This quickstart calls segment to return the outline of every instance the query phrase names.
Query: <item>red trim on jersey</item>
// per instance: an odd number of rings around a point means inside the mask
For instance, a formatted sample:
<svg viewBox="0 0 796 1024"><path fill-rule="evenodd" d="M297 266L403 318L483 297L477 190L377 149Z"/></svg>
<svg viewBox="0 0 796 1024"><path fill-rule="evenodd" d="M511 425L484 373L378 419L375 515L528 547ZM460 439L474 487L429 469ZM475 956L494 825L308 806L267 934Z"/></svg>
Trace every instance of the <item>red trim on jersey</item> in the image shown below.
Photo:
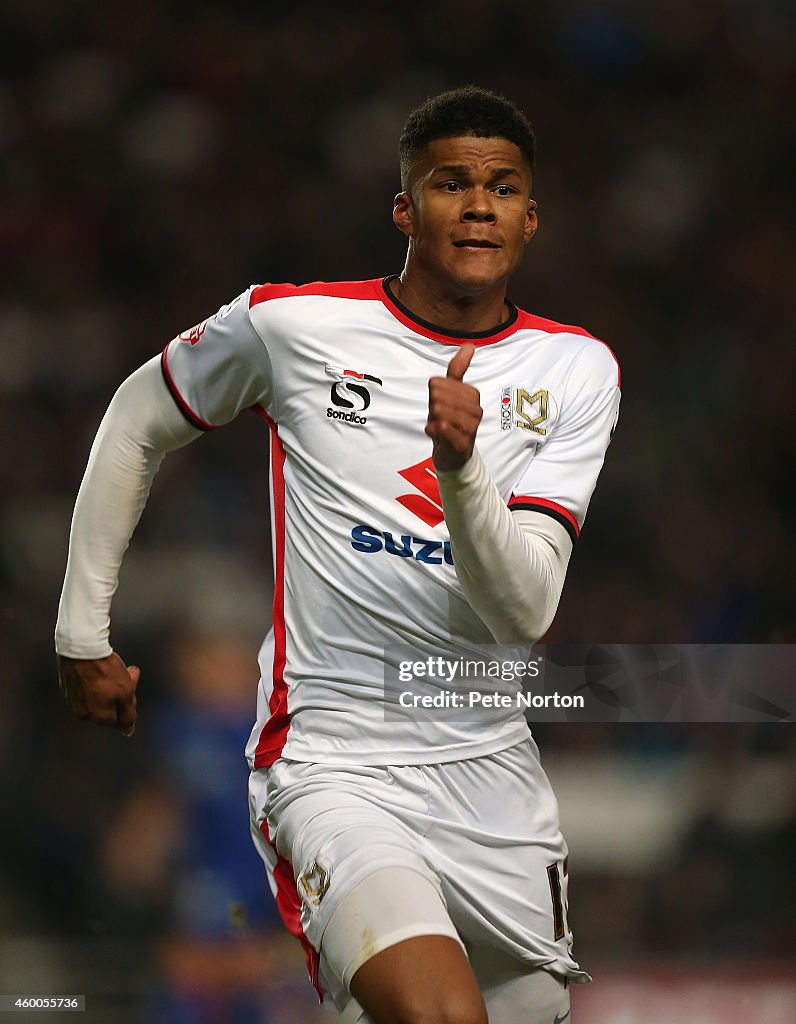
<svg viewBox="0 0 796 1024"><path fill-rule="evenodd" d="M548 333L568 333L583 336L598 342L606 347L617 366L617 386L621 388L621 369L617 358L610 346L601 339L596 337L584 329L577 326L563 324L519 310L519 327L526 329L542 330Z"/></svg>
<svg viewBox="0 0 796 1024"><path fill-rule="evenodd" d="M263 821L260 826L262 834L276 855L276 864L272 871L277 889L275 899L278 910L283 922L290 933L299 939L305 952L307 968L311 981L318 994L321 1001L323 1001L324 993L319 984L319 953L310 943L301 926L301 904L296 885L295 876L292 865L288 859L278 854L270 838L267 822Z"/></svg>
<svg viewBox="0 0 796 1024"><path fill-rule="evenodd" d="M249 309L262 302L272 299L313 295L364 300L379 300L397 320L417 334L448 345L459 346L464 341L472 341L475 346L487 345L501 340L517 331L519 320L515 316L505 329L480 338L460 337L452 333L444 334L410 316L399 307L383 284L383 278L356 282L314 282L299 286L291 284L266 284L255 287L252 291L249 302Z"/></svg>
<svg viewBox="0 0 796 1024"><path fill-rule="evenodd" d="M528 313L523 310L519 310L519 317L522 326L525 329L541 330L547 333L567 333L574 334L590 338L594 340L599 340L589 332L583 328L573 325L564 324Z"/></svg>
<svg viewBox="0 0 796 1024"><path fill-rule="evenodd" d="M214 429L214 425L204 420L193 411L181 394L173 378L168 365L168 358L167 354L170 343L164 348L161 359L161 366L164 378L171 394L182 413L189 422L194 426L199 429L207 431Z"/></svg>
<svg viewBox="0 0 796 1024"><path fill-rule="evenodd" d="M271 430L275 432L277 428L275 422L260 404L258 402L257 404L250 406L247 411L251 411L260 417L265 420Z"/></svg>
<svg viewBox="0 0 796 1024"><path fill-rule="evenodd" d="M464 342L470 342L477 347L493 344L517 332L520 320L519 316L513 317L510 323L503 329L490 334L484 337L458 336L452 332L446 334L434 329L433 325L420 322L399 306L395 300L386 284L380 282L378 296L392 315L404 325L417 334L440 343L458 347Z"/></svg>
<svg viewBox="0 0 796 1024"><path fill-rule="evenodd" d="M525 506L534 505L543 508L549 509L558 513L566 519L570 524L574 530L577 537L580 533L580 527L573 513L557 502L547 499L530 496L512 495L508 503L510 509L516 505L520 504Z"/></svg>
<svg viewBox="0 0 796 1024"><path fill-rule="evenodd" d="M516 307L517 316L503 329L482 337L457 336L452 333L446 334L434 329L434 325L419 321L398 305L385 283L385 278L362 281L332 282L314 282L299 286L289 283L260 285L253 288L249 301L249 309L262 302L272 299L313 295L364 300L379 300L396 319L415 333L446 345L460 346L464 341L470 341L477 347L496 343L523 329L541 330L547 333L569 333L586 337L605 345L617 365L617 386L621 387L621 375L618 361L610 346L581 327L563 324L528 313Z"/></svg>
<svg viewBox="0 0 796 1024"><path fill-rule="evenodd" d="M254 768L268 767L278 759L285 744L290 723L287 705L287 685L284 678L286 658L286 635L284 611L284 558L285 536L284 483L285 453L277 431L277 425L262 407L258 405L252 409L265 419L271 431L271 463L274 510L273 524L275 551L273 611L274 645L273 672L273 686L269 701L271 715L262 730L255 751Z"/></svg>
<svg viewBox="0 0 796 1024"><path fill-rule="evenodd" d="M356 299L379 299L380 279L366 281L348 282L314 282L299 286L287 283L281 284L264 284L254 288L250 296L249 309L262 302L272 299L315 295L321 296Z"/></svg>

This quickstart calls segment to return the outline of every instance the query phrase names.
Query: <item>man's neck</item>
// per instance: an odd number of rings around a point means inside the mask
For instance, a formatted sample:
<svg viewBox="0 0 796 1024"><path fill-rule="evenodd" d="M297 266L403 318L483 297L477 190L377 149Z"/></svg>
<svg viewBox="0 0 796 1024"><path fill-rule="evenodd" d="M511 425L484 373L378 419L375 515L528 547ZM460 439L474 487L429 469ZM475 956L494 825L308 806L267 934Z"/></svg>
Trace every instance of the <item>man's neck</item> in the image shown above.
<svg viewBox="0 0 796 1024"><path fill-rule="evenodd" d="M496 329L510 317L510 310L505 297L505 287L474 295L451 296L434 287L434 283L410 273L405 269L401 275L389 282L388 287L395 298L417 317L445 330L460 334L480 333Z"/></svg>

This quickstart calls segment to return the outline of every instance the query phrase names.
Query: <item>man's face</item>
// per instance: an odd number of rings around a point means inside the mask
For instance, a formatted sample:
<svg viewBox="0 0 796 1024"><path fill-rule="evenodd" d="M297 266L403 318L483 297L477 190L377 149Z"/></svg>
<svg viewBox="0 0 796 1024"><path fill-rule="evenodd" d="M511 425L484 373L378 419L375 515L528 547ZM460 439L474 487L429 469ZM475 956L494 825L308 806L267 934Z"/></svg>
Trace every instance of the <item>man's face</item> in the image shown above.
<svg viewBox="0 0 796 1024"><path fill-rule="evenodd" d="M396 196L393 218L396 224L410 239L409 259L413 268L450 293L461 295L476 295L503 286L522 258L523 249L536 229L535 201L529 199L531 176L517 145L499 137L458 136L431 141L413 165L408 191Z"/></svg>

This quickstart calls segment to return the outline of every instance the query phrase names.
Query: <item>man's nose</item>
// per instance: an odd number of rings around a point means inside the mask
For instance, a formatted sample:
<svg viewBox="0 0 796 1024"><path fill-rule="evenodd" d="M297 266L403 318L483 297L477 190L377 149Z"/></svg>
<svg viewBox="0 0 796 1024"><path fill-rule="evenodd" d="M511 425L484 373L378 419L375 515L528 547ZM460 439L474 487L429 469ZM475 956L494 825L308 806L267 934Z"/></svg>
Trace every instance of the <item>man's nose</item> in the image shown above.
<svg viewBox="0 0 796 1024"><path fill-rule="evenodd" d="M474 189L470 196L470 200L466 205L463 211L462 219L466 221L484 221L491 223L495 221L496 217L487 193L483 190L478 189Z"/></svg>

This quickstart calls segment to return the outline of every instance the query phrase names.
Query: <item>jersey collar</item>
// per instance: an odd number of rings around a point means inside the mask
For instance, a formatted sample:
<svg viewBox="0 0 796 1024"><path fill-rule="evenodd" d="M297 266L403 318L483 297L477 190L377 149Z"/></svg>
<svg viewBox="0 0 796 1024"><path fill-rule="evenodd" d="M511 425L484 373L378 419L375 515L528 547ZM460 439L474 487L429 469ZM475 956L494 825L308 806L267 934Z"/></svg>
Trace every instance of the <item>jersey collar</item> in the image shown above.
<svg viewBox="0 0 796 1024"><path fill-rule="evenodd" d="M450 331L426 321L415 314L392 294L388 286L390 282L397 279L399 275L389 275L381 281L380 297L387 308L402 324L418 334L443 344L457 345L470 340L476 347L495 343L516 332L519 311L507 296L506 302L509 309L509 317L502 323L491 330L478 332L458 332Z"/></svg>

